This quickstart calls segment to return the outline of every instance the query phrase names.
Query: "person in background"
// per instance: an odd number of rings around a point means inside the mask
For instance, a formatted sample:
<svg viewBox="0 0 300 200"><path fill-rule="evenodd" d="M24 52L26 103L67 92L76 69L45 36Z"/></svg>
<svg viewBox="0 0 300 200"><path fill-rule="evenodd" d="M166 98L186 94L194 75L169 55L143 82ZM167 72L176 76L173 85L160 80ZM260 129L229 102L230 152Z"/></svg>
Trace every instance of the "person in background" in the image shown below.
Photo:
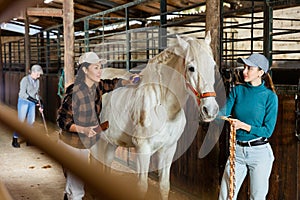
<svg viewBox="0 0 300 200"><path fill-rule="evenodd" d="M269 178L271 173L274 157L272 149L268 141L274 131L276 123L278 111L278 100L271 77L268 73L269 67L269 62L266 57L258 53L254 53L247 58L238 58L237 62L244 64L243 75L245 83L237 85L233 88L228 97L225 107L220 110L220 115L229 116L233 126L236 131L236 138L237 142L236 146L235 175L235 182L234 195L233 199L237 199L239 190L248 172L250 179L250 200L261 200L266 199L269 187ZM228 158L221 183L219 196L219 200L225 200L229 199L229 189L230 169L229 160Z"/></svg>
<svg viewBox="0 0 300 200"><path fill-rule="evenodd" d="M79 155L86 160L88 160L89 149L100 137L100 132L108 128L108 122L102 122L100 118L100 114L102 107L102 95L113 90L115 88L124 85L133 85L138 83L133 82L132 78L139 75L133 75L129 80L117 79L117 78L110 80L101 80L102 65L108 62L104 59L100 59L96 53L92 52L87 52L80 56L79 61L79 68L75 78L74 84L68 86L60 107L58 110L57 123L60 128L59 142L61 142L69 149ZM66 180L66 185L64 195L64 200L80 200L85 196L84 183L67 169L64 169Z"/></svg>
<svg viewBox="0 0 300 200"><path fill-rule="evenodd" d="M39 78L43 73L42 67L36 64L31 67L30 73L22 78L20 82L20 88L18 96L18 102L17 106L18 118L21 122L24 122L27 117L27 122L30 126L34 123L35 119L36 106L38 106L40 112L44 112L42 106L40 102L39 91ZM18 141L18 135L15 131L13 134L12 145L15 148L20 148L20 145ZM26 144L29 145L29 142Z"/></svg>

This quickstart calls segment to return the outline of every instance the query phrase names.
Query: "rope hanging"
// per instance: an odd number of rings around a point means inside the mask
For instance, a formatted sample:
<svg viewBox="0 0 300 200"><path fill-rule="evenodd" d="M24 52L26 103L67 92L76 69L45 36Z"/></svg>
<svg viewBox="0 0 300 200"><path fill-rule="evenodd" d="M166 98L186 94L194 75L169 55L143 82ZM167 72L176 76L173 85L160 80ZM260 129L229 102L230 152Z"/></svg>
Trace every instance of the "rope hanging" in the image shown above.
<svg viewBox="0 0 300 200"><path fill-rule="evenodd" d="M230 169L229 186L229 200L232 200L234 196L235 182L235 161L236 157L235 153L236 147L236 131L233 125L233 121L229 118L225 117L220 117L224 120L228 121L230 124L230 131L229 148L229 159Z"/></svg>

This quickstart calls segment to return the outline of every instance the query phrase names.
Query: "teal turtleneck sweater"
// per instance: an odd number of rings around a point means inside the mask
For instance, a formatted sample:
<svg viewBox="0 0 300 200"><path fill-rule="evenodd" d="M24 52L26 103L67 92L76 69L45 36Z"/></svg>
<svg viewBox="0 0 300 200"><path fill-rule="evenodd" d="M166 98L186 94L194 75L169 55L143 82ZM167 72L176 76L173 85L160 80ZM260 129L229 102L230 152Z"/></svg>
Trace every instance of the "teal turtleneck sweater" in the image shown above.
<svg viewBox="0 0 300 200"><path fill-rule="evenodd" d="M272 134L274 130L276 124L278 109L278 99L276 94L265 86L264 81L261 85L257 86L253 86L248 83L238 85L232 89L227 99L226 106L220 111L226 116L230 115L234 118L238 119L243 122L251 126L250 132L240 129L236 131L236 136L237 140L242 141L248 141L260 137L264 137L269 138Z"/></svg>

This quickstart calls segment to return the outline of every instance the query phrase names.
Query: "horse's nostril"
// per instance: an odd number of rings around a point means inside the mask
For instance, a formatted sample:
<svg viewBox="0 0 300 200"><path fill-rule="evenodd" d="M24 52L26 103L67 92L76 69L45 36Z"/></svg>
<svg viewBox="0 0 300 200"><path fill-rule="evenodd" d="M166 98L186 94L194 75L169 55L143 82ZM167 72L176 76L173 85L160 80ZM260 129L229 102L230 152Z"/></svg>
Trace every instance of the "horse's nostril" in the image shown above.
<svg viewBox="0 0 300 200"><path fill-rule="evenodd" d="M219 108L218 110L218 107L213 107L213 108L205 106L202 107L203 113L204 114L207 116L215 116L218 112Z"/></svg>
<svg viewBox="0 0 300 200"><path fill-rule="evenodd" d="M203 112L206 114L208 114L208 110L206 106L203 106Z"/></svg>

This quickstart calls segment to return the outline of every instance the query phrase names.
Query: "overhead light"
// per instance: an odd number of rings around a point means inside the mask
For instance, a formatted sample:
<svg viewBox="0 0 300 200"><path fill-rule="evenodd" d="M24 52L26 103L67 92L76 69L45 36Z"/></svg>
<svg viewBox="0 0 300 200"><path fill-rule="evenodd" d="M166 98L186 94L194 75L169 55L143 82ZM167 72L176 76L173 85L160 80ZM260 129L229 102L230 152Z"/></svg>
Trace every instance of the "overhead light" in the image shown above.
<svg viewBox="0 0 300 200"><path fill-rule="evenodd" d="M53 1L54 0L44 0L44 3L48 4L49 3Z"/></svg>

